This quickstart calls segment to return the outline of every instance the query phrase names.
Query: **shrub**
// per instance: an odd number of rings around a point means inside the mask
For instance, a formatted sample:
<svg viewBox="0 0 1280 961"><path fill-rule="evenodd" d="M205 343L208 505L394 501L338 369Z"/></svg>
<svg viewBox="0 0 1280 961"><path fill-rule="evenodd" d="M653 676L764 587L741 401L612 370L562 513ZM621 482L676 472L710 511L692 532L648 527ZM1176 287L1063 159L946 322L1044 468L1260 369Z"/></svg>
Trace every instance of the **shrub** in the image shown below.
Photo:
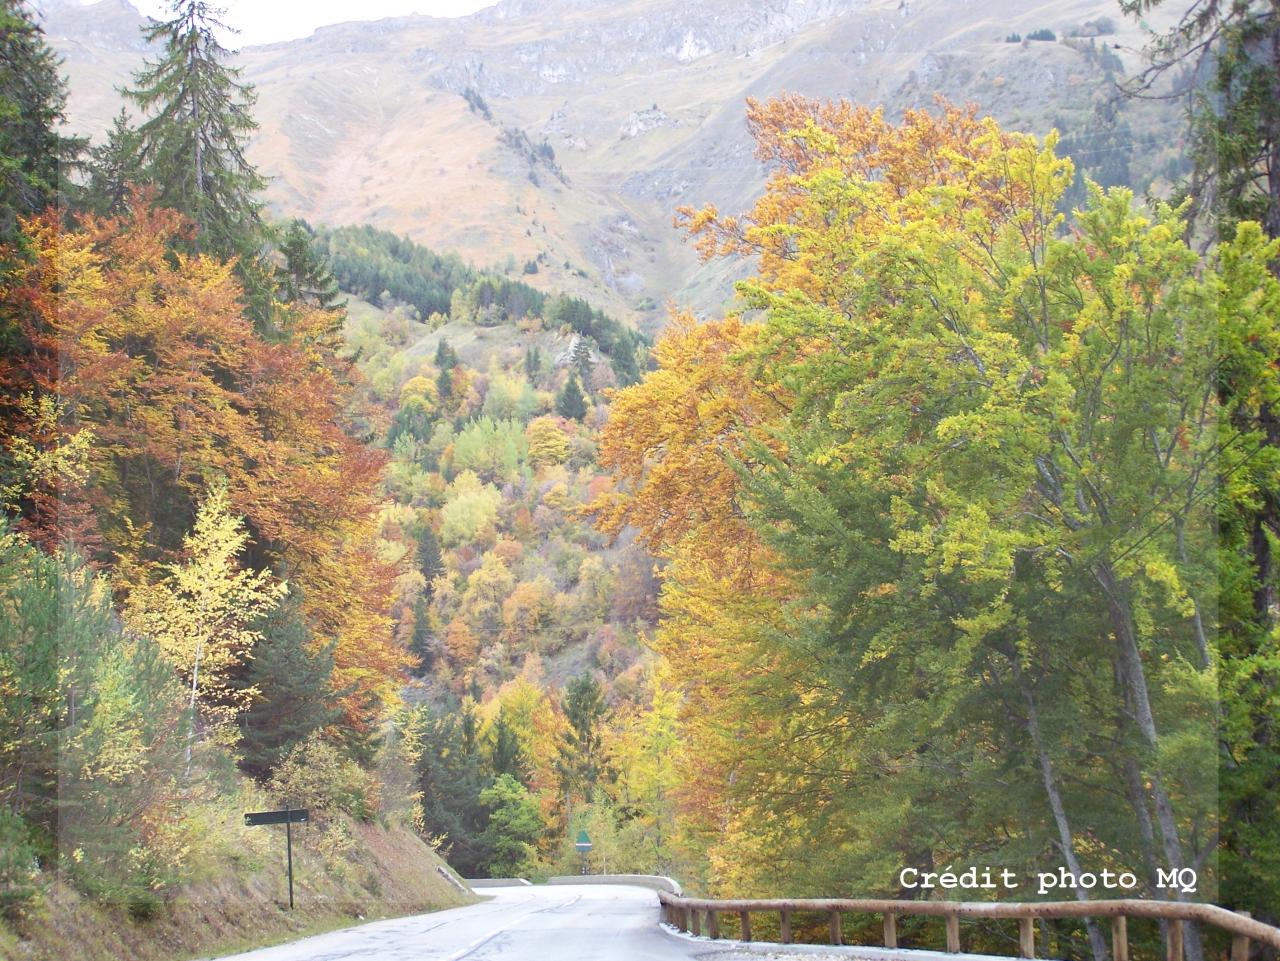
<svg viewBox="0 0 1280 961"><path fill-rule="evenodd" d="M306 807L322 815L342 813L363 821L371 821L379 807L379 790L376 778L330 744L313 735L290 752L270 783L270 789L291 807Z"/></svg>
<svg viewBox="0 0 1280 961"><path fill-rule="evenodd" d="M5 808L0 807L0 915L11 920L18 919L34 900L38 892L37 883L39 874L37 853L25 821Z"/></svg>

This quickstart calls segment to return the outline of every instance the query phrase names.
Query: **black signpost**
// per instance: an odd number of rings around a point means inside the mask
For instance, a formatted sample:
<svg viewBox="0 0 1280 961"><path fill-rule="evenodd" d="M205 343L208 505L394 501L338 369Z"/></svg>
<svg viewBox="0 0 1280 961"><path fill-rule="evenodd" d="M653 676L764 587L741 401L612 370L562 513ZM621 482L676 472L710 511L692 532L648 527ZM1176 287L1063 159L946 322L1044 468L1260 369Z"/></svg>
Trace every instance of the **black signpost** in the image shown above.
<svg viewBox="0 0 1280 961"><path fill-rule="evenodd" d="M293 878L291 828L292 823L303 823L308 821L309 815L307 809L283 809L285 810L246 813L244 817L246 826L274 825L283 823L286 827L288 884L290 909L294 909Z"/></svg>

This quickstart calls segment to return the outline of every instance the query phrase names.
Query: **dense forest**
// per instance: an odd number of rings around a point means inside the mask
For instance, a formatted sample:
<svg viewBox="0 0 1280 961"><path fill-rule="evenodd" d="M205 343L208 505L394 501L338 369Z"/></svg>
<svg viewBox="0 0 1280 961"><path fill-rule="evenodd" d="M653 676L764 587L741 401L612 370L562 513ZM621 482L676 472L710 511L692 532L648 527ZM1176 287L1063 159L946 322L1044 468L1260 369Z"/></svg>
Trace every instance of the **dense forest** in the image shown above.
<svg viewBox="0 0 1280 961"><path fill-rule="evenodd" d="M1002 866L1024 880L1017 899L1109 896L1069 883L1039 896L1027 880L1042 871L1129 873L1125 896L1216 901L1275 922L1280 898L1277 540L1280 535L1280 195L1276 109L1253 53L1257 22L1234 8L1153 41L1151 74L1132 80L1133 92L1195 66L1215 96L1194 102L1188 177L1175 198L1135 197L1120 166L1084 179L1055 131L1038 138L947 102L903 114L789 95L747 104L746 121L772 177L749 212L683 206L676 220L705 258L746 260L753 268L720 318L676 310L655 345L583 300L536 287L532 271L469 264L378 229L274 221L246 155L255 95L230 65L205 4L183 0L147 34L162 52L126 93L133 108L94 146L59 133L66 89L38 24L20 2L0 3L0 272L0 498L0 948L55 920L66 890L151 924L201 880L262 869L265 847L239 823L243 811L286 803L315 813L306 846L339 875L364 826L410 830L465 876L544 876L577 871L576 832L590 832L589 870L670 874L714 895L937 896L901 885L900 870ZM1056 956L1108 961L1107 940L1092 921L1053 929ZM1159 930L1135 932L1135 952L1158 957ZM1188 929L1189 961L1219 949ZM1205 37L1220 54L1194 65Z"/></svg>

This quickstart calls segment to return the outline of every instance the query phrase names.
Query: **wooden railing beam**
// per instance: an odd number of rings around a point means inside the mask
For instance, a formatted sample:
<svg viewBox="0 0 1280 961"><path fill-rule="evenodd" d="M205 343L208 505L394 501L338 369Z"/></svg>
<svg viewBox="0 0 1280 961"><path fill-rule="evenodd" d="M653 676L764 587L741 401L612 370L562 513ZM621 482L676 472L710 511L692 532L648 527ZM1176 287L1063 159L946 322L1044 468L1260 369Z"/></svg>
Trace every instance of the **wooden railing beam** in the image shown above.
<svg viewBox="0 0 1280 961"><path fill-rule="evenodd" d="M1247 961L1249 949L1254 942L1280 950L1280 928L1261 923L1248 915L1205 903L1132 899L1011 903L993 902L908 901L881 899L742 899L714 900L680 897L664 891L657 894L662 904L676 907L673 919L696 934L701 930L700 912L737 912L741 918L746 912L779 912L784 943L791 943L791 914L796 911L830 915L834 913L881 914L884 918L885 947L897 947L897 916L942 917L946 922L948 951L959 952L959 919L963 917L994 919L1019 919L1019 951L1027 949L1023 936L1029 921L1032 932L1037 919L1083 918L1112 919L1112 948L1115 961L1130 961L1127 939L1127 917L1161 921L1167 929L1167 961L1184 961L1184 924L1197 923L1217 928L1231 936L1231 961Z"/></svg>
<svg viewBox="0 0 1280 961"><path fill-rule="evenodd" d="M739 912L740 924L740 940L749 943L752 939L750 919L750 912L744 910Z"/></svg>

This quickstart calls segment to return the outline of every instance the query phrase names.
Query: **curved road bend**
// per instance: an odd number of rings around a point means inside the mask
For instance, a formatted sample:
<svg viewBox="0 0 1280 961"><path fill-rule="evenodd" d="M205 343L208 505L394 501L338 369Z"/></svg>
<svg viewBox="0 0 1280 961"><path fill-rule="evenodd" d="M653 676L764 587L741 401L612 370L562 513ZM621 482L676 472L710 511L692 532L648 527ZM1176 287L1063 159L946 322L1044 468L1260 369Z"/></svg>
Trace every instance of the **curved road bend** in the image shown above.
<svg viewBox="0 0 1280 961"><path fill-rule="evenodd" d="M658 925L658 903L654 891L638 887L603 885L561 885L553 886L486 888L481 893L493 899L471 906L405 918L375 922L227 958L222 961L666 961L711 957L722 952L711 945L690 943L665 932Z"/></svg>

